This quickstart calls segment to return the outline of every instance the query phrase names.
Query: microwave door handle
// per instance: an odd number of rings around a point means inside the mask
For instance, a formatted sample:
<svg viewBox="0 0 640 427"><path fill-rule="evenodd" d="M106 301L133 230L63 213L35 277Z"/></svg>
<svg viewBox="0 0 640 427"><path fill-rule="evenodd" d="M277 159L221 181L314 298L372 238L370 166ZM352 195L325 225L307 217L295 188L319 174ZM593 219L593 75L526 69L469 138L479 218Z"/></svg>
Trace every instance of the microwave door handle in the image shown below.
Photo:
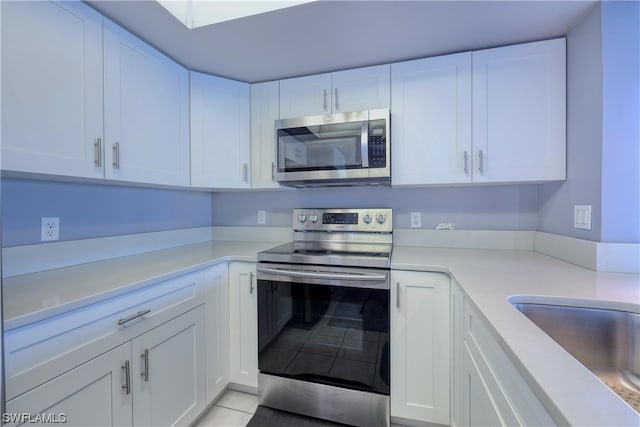
<svg viewBox="0 0 640 427"><path fill-rule="evenodd" d="M369 158L368 141L369 143L368 132L369 125L368 121L362 122L361 135L361 150L362 168L369 168Z"/></svg>
<svg viewBox="0 0 640 427"><path fill-rule="evenodd" d="M371 281L387 280L385 275L365 274L354 274L328 273L308 272L295 270L275 269L262 267L258 267L256 271L263 273L289 276L293 277L318 279L339 280Z"/></svg>

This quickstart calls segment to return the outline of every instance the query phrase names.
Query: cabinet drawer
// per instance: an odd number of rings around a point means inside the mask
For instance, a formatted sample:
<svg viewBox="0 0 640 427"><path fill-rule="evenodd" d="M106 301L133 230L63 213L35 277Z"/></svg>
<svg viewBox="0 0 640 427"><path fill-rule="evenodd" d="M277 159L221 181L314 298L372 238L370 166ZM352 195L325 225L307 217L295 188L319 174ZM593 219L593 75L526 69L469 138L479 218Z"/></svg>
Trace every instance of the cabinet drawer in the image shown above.
<svg viewBox="0 0 640 427"><path fill-rule="evenodd" d="M467 300L464 307L465 325L465 346L468 358L466 362L472 361L484 383L484 385L505 425L513 426L517 425L526 426L532 425L549 426L556 424L535 395L525 380L495 339L485 321Z"/></svg>
<svg viewBox="0 0 640 427"><path fill-rule="evenodd" d="M9 331L5 335L5 375L7 400L17 396L151 329L204 302L204 295L201 285L203 272L197 272L164 281L85 307Z"/></svg>

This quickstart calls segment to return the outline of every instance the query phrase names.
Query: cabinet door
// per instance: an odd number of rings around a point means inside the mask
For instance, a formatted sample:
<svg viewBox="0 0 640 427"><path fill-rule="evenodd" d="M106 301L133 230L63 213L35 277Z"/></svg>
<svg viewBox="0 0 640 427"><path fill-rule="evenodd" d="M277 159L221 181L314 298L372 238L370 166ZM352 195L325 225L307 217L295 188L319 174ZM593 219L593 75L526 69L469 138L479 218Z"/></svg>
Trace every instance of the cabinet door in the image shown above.
<svg viewBox="0 0 640 427"><path fill-rule="evenodd" d="M478 367L475 363L473 358L468 351L464 351L464 387L468 397L464 401L464 406L463 410L464 418L462 425L468 426L493 427L510 425L503 420L497 407L491 396Z"/></svg>
<svg viewBox="0 0 640 427"><path fill-rule="evenodd" d="M409 185L462 183L471 182L471 53L457 54L392 64L391 68L392 158L392 185Z"/></svg>
<svg viewBox="0 0 640 427"><path fill-rule="evenodd" d="M60 423L71 426L132 426L132 399L131 390L126 389L127 381L125 363L130 363L131 355L131 343L126 343L96 358L91 360L40 386L6 403L7 413L16 416L27 414L41 414L47 418L39 422ZM6 424L14 425L27 421L26 419L12 419Z"/></svg>
<svg viewBox="0 0 640 427"><path fill-rule="evenodd" d="M251 188L277 188L278 184L275 179L275 130L274 123L279 117L279 81L251 84Z"/></svg>
<svg viewBox="0 0 640 427"><path fill-rule="evenodd" d="M280 119L332 113L331 73L316 75L280 80Z"/></svg>
<svg viewBox="0 0 640 427"><path fill-rule="evenodd" d="M189 425L206 408L205 325L205 317L204 306L200 306L140 336L132 341L132 386L135 402L133 417L134 425L143 426L160 426Z"/></svg>
<svg viewBox="0 0 640 427"><path fill-rule="evenodd" d="M552 40L478 51L473 53L473 132L474 154L474 182L538 181L565 179L566 123L566 64L565 39Z"/></svg>
<svg viewBox="0 0 640 427"><path fill-rule="evenodd" d="M377 66L349 70L332 73L332 112L346 112L357 111L390 107L390 65L381 65Z"/></svg>
<svg viewBox="0 0 640 427"><path fill-rule="evenodd" d="M229 379L229 309L228 276L227 262L208 269L205 274L206 304L206 356L207 384L207 402L213 402L227 386Z"/></svg>
<svg viewBox="0 0 640 427"><path fill-rule="evenodd" d="M449 301L449 276L438 273L426 273L391 271L391 298L391 416L433 423L449 425L450 334Z"/></svg>
<svg viewBox="0 0 640 427"><path fill-rule="evenodd" d="M190 72L191 111L191 186L209 188L248 188L250 184L250 88L249 84L199 73Z"/></svg>
<svg viewBox="0 0 640 427"><path fill-rule="evenodd" d="M464 422L464 404L466 397L464 393L465 388L465 375L464 371L465 349L464 341L465 333L464 294L455 280L452 280L451 287L451 308L452 330L452 344L451 348L452 354L451 360L452 364L451 387L451 426L456 427L466 425Z"/></svg>
<svg viewBox="0 0 640 427"><path fill-rule="evenodd" d="M184 186L189 186L189 90L187 70L108 20L104 18L104 101L106 177L114 180Z"/></svg>
<svg viewBox="0 0 640 427"><path fill-rule="evenodd" d="M256 284L255 264L251 263L234 262L229 264L230 323L230 382L250 387L257 388L258 360L257 292Z"/></svg>
<svg viewBox="0 0 640 427"><path fill-rule="evenodd" d="M102 61L102 16L80 2L40 2L2 2L2 169L6 170L94 178L103 178L103 171L98 152L103 134Z"/></svg>

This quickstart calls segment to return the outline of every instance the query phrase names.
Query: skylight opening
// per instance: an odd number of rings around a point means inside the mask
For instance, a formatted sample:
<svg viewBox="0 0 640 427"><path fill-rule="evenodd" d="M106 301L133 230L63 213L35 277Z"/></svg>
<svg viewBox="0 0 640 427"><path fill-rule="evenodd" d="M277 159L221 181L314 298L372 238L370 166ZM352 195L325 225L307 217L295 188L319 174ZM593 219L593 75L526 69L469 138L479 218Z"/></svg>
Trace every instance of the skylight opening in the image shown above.
<svg viewBox="0 0 640 427"><path fill-rule="evenodd" d="M270 0L157 0L159 4L174 16L188 28L191 29L222 22L272 11L311 2L316 0L280 0L276 1Z"/></svg>

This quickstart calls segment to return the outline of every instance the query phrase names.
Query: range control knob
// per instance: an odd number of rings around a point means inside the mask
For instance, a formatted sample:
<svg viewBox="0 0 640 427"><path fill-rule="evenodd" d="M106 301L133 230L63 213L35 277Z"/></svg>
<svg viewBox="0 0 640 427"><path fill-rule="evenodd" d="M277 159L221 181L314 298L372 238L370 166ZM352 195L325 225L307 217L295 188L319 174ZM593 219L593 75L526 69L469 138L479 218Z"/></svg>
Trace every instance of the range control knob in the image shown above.
<svg viewBox="0 0 640 427"><path fill-rule="evenodd" d="M377 221L379 224L383 224L384 223L386 219L384 215L381 214L377 216Z"/></svg>
<svg viewBox="0 0 640 427"><path fill-rule="evenodd" d="M301 223L305 223L307 219L307 216L305 214L302 214L298 215L298 221Z"/></svg>
<svg viewBox="0 0 640 427"><path fill-rule="evenodd" d="M366 214L363 219L366 224L370 224L372 222L373 218L370 216L372 215Z"/></svg>
<svg viewBox="0 0 640 427"><path fill-rule="evenodd" d="M309 218L312 224L313 223L317 223L318 219L318 215L311 215Z"/></svg>

